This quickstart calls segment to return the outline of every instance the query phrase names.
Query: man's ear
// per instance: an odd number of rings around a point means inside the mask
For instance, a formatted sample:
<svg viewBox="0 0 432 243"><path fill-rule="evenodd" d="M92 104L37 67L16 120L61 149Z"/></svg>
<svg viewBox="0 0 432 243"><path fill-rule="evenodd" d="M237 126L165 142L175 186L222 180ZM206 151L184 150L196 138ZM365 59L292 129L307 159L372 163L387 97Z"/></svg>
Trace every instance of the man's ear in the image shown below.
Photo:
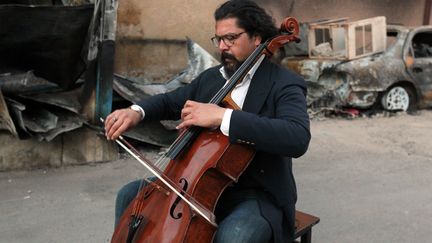
<svg viewBox="0 0 432 243"><path fill-rule="evenodd" d="M262 38L260 35L255 35L254 38L255 38L254 42L255 46L257 46L261 44Z"/></svg>

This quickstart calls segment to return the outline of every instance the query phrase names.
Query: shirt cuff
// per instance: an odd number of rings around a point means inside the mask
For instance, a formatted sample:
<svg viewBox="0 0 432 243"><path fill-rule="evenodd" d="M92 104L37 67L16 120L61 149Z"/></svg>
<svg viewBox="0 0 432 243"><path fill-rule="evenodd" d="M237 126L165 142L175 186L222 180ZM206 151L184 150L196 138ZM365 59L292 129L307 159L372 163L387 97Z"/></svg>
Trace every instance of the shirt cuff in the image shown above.
<svg viewBox="0 0 432 243"><path fill-rule="evenodd" d="M229 136L229 130L231 117L233 110L231 109L226 109L226 112L225 110L224 114L220 128L221 132L226 136Z"/></svg>
<svg viewBox="0 0 432 243"><path fill-rule="evenodd" d="M140 113L141 117L141 120L143 120L145 116L145 113L142 107L138 105L135 104L131 106L131 109Z"/></svg>
<svg viewBox="0 0 432 243"><path fill-rule="evenodd" d="M141 120L143 120L145 116L145 111L140 107L139 107L141 115Z"/></svg>

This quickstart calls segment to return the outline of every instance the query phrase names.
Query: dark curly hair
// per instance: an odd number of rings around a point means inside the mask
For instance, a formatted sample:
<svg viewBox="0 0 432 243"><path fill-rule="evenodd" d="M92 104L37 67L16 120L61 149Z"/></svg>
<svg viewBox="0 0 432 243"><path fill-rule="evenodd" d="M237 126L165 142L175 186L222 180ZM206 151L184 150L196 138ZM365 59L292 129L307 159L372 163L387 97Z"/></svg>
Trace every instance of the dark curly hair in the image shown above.
<svg viewBox="0 0 432 243"><path fill-rule="evenodd" d="M215 20L217 21L229 18L237 18L237 23L238 27L245 29L249 36L259 35L262 39L262 42L264 42L270 38L278 34L278 30L275 26L273 18L262 8L258 6L255 2L248 0L229 0L221 5L214 13Z"/></svg>

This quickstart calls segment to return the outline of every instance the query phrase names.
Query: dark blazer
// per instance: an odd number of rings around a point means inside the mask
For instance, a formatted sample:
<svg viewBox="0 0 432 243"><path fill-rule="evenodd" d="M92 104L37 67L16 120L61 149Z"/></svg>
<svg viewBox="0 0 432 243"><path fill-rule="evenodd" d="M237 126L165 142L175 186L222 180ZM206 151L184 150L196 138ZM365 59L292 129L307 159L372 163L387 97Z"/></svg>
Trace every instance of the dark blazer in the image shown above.
<svg viewBox="0 0 432 243"><path fill-rule="evenodd" d="M269 194L270 200L261 200L260 205L263 216L267 218L272 226L275 242L289 242L294 233L294 223L295 203L297 199L296 188L292 170L292 157L297 158L306 152L311 137L309 129L309 118L307 113L306 96L306 85L302 78L264 58L252 79L242 110L233 111L230 123L229 138L231 143L238 143L247 144L254 147L257 152L253 160L238 181L238 187L255 188ZM179 119L181 110L185 102L189 99L201 102L208 102L219 89L223 86L226 81L219 72L220 66L216 66L201 73L191 84L176 90L170 93L154 96L144 101L137 103L145 110L145 119Z"/></svg>

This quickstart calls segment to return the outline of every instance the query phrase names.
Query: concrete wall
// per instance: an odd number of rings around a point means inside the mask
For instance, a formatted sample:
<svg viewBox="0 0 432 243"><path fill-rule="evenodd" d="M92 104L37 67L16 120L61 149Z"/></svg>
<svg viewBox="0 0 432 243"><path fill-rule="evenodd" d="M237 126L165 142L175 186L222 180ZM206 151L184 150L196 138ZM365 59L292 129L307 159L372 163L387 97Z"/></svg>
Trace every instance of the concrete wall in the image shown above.
<svg viewBox="0 0 432 243"><path fill-rule="evenodd" d="M186 67L187 63L185 44L185 36L190 38L208 50L212 50L209 39L214 33L213 11L223 1L178 0L151 1L131 0L126 1L119 1L118 18L116 58L115 64L116 72L129 76L136 77L142 79L156 79L156 81L164 81L174 74L180 71Z"/></svg>
<svg viewBox="0 0 432 243"><path fill-rule="evenodd" d="M184 68L187 63L186 51L184 42L186 35L212 54L217 54L209 40L214 34L214 28L213 11L224 1L218 0L211 1L193 0L177 0L151 1L130 0L126 1L119 1L117 43L115 68L116 72L131 77L160 81L164 81ZM383 15L387 17L387 23L399 23L407 25L421 25L423 19L425 0L364 0L360 1L352 0L323 0L319 1L309 0L255 0L274 16L278 25L285 16L292 16L303 22L329 18L348 17L353 20Z"/></svg>
<svg viewBox="0 0 432 243"><path fill-rule="evenodd" d="M114 142L108 141L102 136L98 136L98 132L84 127L73 131L61 134L50 142L39 141L35 138L27 139L18 139L7 133L0 131L0 172L9 170L42 168L49 167L58 167L66 165L88 164L88 163L114 160L119 158L118 147Z"/></svg>

